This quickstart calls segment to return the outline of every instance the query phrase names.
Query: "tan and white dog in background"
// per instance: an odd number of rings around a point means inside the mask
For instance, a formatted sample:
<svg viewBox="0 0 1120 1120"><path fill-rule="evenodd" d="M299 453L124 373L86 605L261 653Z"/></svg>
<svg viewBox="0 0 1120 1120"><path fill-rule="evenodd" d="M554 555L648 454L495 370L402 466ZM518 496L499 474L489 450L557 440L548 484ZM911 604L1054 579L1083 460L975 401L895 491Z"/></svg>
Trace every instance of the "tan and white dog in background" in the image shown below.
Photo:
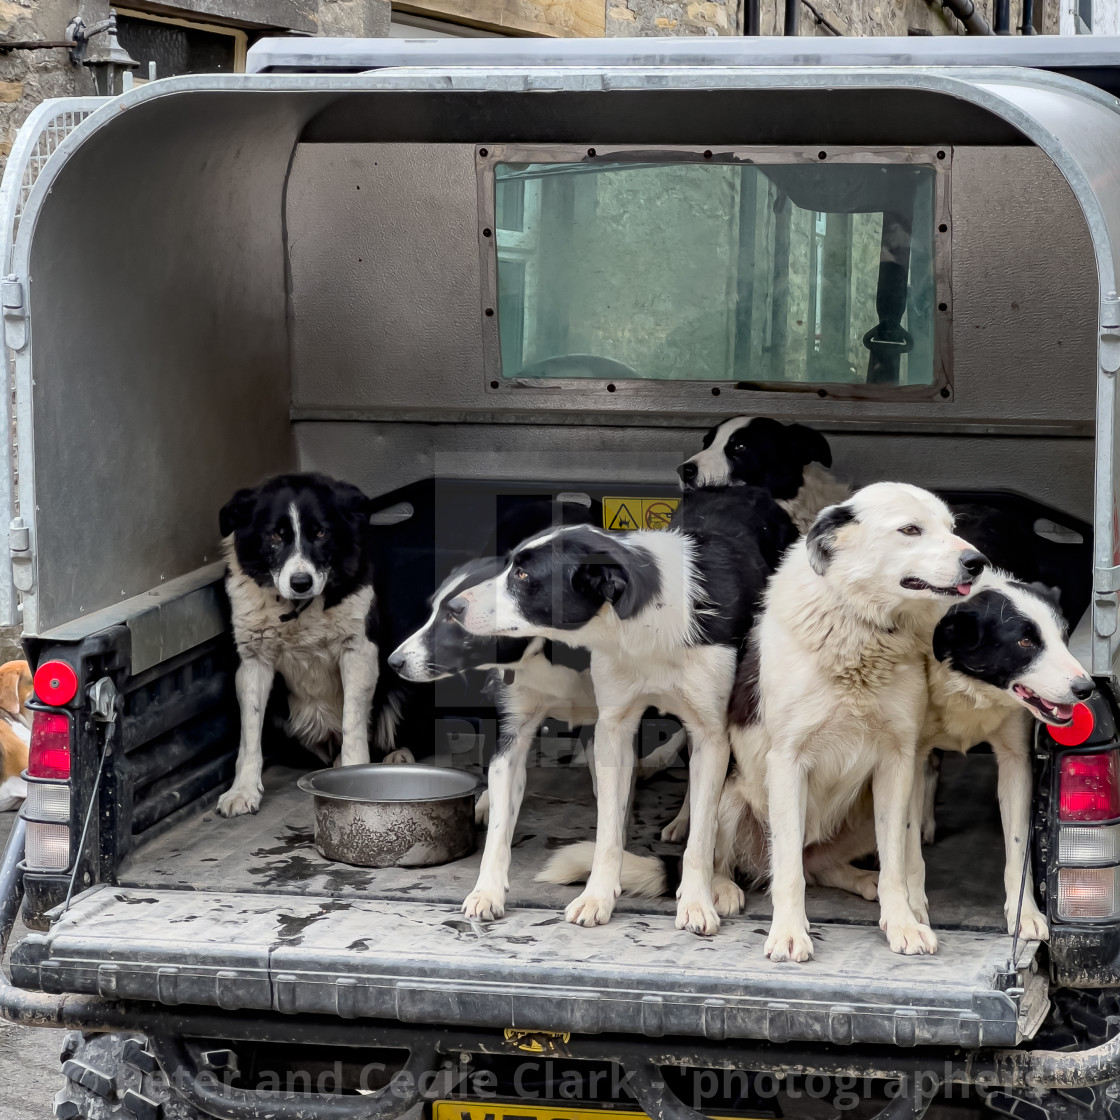
<svg viewBox="0 0 1120 1120"><path fill-rule="evenodd" d="M28 663L22 660L8 662L0 666L0 812L17 809L26 796L26 784L21 776L28 764L31 718L26 706L33 690L32 677Z"/></svg>

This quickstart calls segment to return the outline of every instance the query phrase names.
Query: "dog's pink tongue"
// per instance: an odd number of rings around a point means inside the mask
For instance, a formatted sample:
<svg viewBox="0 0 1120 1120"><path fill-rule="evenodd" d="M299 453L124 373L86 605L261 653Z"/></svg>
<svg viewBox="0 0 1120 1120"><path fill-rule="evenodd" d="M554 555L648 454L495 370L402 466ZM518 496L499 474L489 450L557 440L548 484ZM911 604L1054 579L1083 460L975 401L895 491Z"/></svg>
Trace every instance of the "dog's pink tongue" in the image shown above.
<svg viewBox="0 0 1120 1120"><path fill-rule="evenodd" d="M972 584L970 583L963 583L956 585L957 592L962 596L967 596L971 590Z"/></svg>
<svg viewBox="0 0 1120 1120"><path fill-rule="evenodd" d="M1064 721L1073 718L1074 705L1056 704L1051 709L1053 715L1057 718Z"/></svg>

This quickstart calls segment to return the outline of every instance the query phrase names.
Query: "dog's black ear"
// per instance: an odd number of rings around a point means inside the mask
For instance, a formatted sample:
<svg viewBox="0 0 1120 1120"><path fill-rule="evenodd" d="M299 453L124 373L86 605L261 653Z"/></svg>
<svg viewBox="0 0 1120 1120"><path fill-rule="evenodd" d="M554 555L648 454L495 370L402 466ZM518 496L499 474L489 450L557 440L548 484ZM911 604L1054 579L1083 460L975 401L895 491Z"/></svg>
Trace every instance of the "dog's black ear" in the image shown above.
<svg viewBox="0 0 1120 1120"><path fill-rule="evenodd" d="M794 423L787 426L786 434L803 465L812 462L818 462L827 468L832 467L832 453L827 439L818 431L805 425Z"/></svg>
<svg viewBox="0 0 1120 1120"><path fill-rule="evenodd" d="M933 637L933 650L935 658L940 662L946 661L954 651L965 651L973 649L980 643L980 626L976 615L971 610L952 608L940 621L935 629Z"/></svg>
<svg viewBox="0 0 1120 1120"><path fill-rule="evenodd" d="M613 563L588 562L579 564L572 573L572 585L575 590L589 599L609 603L616 608L616 614L625 595L628 585L628 577L623 567Z"/></svg>
<svg viewBox="0 0 1120 1120"><path fill-rule="evenodd" d="M241 489L221 508L219 515L219 521L220 533L223 538L248 525L251 519L257 492L252 489Z"/></svg>
<svg viewBox="0 0 1120 1120"><path fill-rule="evenodd" d="M372 511L373 502L355 485L344 482L336 482L333 487L335 502L338 508L346 515L353 518L367 521Z"/></svg>
<svg viewBox="0 0 1120 1120"><path fill-rule="evenodd" d="M1062 608L1061 595L1061 589L1036 581L1025 584L1041 597L1051 603L1060 613Z"/></svg>
<svg viewBox="0 0 1120 1120"><path fill-rule="evenodd" d="M837 534L841 528L855 521L856 517L851 507L845 503L828 507L821 511L806 535L806 543L808 558L813 571L820 576L825 575L833 557Z"/></svg>

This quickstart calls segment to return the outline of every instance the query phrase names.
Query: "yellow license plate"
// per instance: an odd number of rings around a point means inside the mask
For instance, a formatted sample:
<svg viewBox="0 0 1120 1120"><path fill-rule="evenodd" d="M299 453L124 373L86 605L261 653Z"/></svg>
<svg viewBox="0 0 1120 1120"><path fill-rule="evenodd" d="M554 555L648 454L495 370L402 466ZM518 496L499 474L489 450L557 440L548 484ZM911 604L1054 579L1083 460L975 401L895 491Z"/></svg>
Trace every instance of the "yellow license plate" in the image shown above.
<svg viewBox="0 0 1120 1120"><path fill-rule="evenodd" d="M578 1107L569 1108L558 1104L542 1104L524 1105L501 1102L482 1103L446 1100L433 1102L433 1120L606 1120L607 1116L613 1120L649 1120L644 1112L600 1108Z"/></svg>
<svg viewBox="0 0 1120 1120"><path fill-rule="evenodd" d="M670 520L679 503L679 498L664 497L654 498L632 497L603 497L603 528L622 531L641 529L663 530L667 528Z"/></svg>
<svg viewBox="0 0 1120 1120"><path fill-rule="evenodd" d="M496 1101L488 1103L446 1100L437 1100L432 1104L432 1120L609 1120L650 1120L645 1112L601 1107L570 1107L560 1104L517 1104ZM733 1118L725 1117L721 1120L748 1120L749 1114L741 1114Z"/></svg>

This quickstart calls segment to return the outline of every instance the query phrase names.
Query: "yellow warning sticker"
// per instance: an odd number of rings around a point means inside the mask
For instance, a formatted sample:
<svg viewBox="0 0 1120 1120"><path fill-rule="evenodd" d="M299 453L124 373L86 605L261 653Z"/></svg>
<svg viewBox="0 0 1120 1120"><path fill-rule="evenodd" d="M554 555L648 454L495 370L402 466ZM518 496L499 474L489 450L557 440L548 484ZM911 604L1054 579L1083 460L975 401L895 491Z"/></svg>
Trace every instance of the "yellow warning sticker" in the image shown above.
<svg viewBox="0 0 1120 1120"><path fill-rule="evenodd" d="M604 497L603 502L603 527L609 530L632 530L641 529L662 530L668 528L670 520L679 503L679 498Z"/></svg>

